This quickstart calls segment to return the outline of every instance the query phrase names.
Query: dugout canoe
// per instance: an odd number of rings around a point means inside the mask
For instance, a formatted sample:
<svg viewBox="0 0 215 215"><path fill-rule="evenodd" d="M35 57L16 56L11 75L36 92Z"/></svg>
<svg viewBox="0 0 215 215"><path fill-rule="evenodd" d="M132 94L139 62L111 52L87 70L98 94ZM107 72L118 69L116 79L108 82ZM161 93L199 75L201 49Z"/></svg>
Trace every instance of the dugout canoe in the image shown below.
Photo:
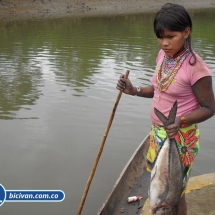
<svg viewBox="0 0 215 215"><path fill-rule="evenodd" d="M150 173L146 169L146 155L149 145L149 136L148 134L138 147L124 168L113 188L97 215L129 215L140 214L140 213L145 202L148 197L148 191L150 180ZM139 201L133 202L128 203L126 199L131 196L141 196L144 198Z"/></svg>

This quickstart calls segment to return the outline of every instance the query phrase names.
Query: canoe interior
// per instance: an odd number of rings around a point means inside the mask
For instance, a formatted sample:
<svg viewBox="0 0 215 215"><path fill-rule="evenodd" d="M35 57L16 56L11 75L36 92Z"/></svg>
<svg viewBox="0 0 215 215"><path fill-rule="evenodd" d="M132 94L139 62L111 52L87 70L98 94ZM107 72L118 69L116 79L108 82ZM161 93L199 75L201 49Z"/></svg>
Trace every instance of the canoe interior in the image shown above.
<svg viewBox="0 0 215 215"><path fill-rule="evenodd" d="M150 173L146 169L146 155L149 145L149 134L142 142L136 150L130 159L120 175L111 192L103 205L99 211L97 215L121 215L119 214L126 215L133 215L140 214L142 208L144 203L148 197L148 191L150 180ZM135 195L139 195L144 198L139 201L128 203L127 198Z"/></svg>

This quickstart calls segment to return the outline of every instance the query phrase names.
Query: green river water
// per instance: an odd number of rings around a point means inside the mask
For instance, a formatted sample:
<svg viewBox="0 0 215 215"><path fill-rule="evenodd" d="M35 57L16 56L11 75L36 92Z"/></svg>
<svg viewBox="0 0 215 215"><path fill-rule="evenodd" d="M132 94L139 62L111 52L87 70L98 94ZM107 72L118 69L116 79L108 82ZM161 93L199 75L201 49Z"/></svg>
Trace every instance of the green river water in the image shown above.
<svg viewBox="0 0 215 215"><path fill-rule="evenodd" d="M75 215L82 195L115 101L118 92L115 88L119 75L129 69L130 73L129 77L133 84L143 86L149 84L154 70L156 56L159 49L152 27L154 14L135 15L112 17L72 19L58 19L1 23L0 28L0 124L1 146L0 154L1 162L1 169L0 182L7 190L42 189L63 190L65 194L65 200L59 203L6 203L0 208L1 214L16 215ZM84 206L83 215L95 215L109 193L123 168L136 148L148 133L150 128L150 99L122 95L116 114ZM194 27L192 35L193 39L193 48L208 64L212 73L214 90L215 88L215 9L205 11L191 11ZM211 172L215 172L215 119L214 117L200 124L201 134L201 149L193 168L192 176Z"/></svg>

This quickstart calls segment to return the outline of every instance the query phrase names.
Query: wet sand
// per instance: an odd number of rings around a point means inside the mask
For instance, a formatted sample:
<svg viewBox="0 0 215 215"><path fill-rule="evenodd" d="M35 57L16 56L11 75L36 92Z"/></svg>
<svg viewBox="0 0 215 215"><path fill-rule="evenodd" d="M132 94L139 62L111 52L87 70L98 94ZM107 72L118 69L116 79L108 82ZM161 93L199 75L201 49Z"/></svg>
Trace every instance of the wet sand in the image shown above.
<svg viewBox="0 0 215 215"><path fill-rule="evenodd" d="M188 212L187 215L215 215L215 173L210 173L212 174L206 174L190 178L186 192L186 196L188 208ZM149 202L148 199L145 203L141 213L141 215L150 215L149 210Z"/></svg>
<svg viewBox="0 0 215 215"><path fill-rule="evenodd" d="M162 5L168 2L175 2L177 1L171 0L168 1L164 0L22 0L14 1L4 0L0 0L0 20L11 21L9 20L31 19L51 18L70 17L98 16L104 16L128 14L134 14L148 12L154 12L159 10ZM198 9L215 8L215 0L189 0L191 1L184 0L180 0L176 3L183 5L188 9Z"/></svg>

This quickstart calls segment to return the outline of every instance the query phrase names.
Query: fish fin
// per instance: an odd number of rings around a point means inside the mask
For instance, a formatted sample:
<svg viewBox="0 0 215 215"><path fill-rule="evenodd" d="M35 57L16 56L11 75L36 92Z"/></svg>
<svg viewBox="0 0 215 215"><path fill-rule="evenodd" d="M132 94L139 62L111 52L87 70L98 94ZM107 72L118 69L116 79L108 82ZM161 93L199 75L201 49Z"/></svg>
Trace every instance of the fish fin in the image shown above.
<svg viewBox="0 0 215 215"><path fill-rule="evenodd" d="M174 123L176 117L178 104L177 100L176 100L173 105L173 106L170 111L169 114L168 119L166 123L166 126L170 125Z"/></svg>
<svg viewBox="0 0 215 215"><path fill-rule="evenodd" d="M154 108L154 111L156 115L160 120L163 124L165 126L168 120L168 118L162 113L158 110L158 109Z"/></svg>
<svg viewBox="0 0 215 215"><path fill-rule="evenodd" d="M154 111L156 115L160 120L163 124L165 126L167 126L173 124L175 120L176 116L178 103L177 100L176 100L173 105L173 106L170 111L169 114L168 118L162 113L158 110L159 109L154 108Z"/></svg>

